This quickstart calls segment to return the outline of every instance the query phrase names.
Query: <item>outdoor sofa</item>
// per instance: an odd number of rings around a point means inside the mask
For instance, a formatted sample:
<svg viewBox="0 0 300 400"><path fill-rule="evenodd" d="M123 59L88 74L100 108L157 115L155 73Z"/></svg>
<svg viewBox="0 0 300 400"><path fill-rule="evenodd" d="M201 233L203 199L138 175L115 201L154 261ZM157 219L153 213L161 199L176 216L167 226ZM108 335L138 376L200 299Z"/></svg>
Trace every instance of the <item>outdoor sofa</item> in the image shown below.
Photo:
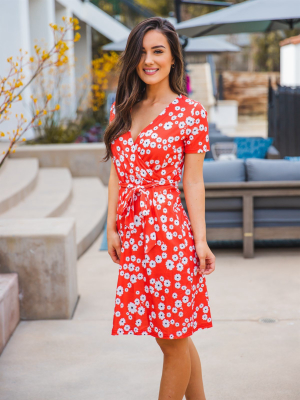
<svg viewBox="0 0 300 400"><path fill-rule="evenodd" d="M228 242L235 241L242 241L244 257L249 258L254 257L254 242L264 240L285 240L300 241L300 161L276 160L250 158L227 161L218 161L204 162L203 172L206 192L206 210L205 215L208 241ZM182 181L179 185L183 207L188 214L184 196Z"/></svg>

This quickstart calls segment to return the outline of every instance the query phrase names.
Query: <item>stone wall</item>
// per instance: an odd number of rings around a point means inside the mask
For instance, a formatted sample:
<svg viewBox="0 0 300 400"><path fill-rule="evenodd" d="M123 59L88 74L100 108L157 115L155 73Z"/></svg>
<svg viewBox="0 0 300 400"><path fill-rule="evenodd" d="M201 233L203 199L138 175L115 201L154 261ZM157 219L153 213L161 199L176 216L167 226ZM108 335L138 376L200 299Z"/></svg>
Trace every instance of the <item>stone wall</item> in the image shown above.
<svg viewBox="0 0 300 400"><path fill-rule="evenodd" d="M238 101L238 107L239 115L263 114L267 115L268 97L268 84L270 77L273 85L275 85L277 80L278 82L280 77L279 72L238 72L226 71L222 73L223 77L223 88L224 100L234 100Z"/></svg>

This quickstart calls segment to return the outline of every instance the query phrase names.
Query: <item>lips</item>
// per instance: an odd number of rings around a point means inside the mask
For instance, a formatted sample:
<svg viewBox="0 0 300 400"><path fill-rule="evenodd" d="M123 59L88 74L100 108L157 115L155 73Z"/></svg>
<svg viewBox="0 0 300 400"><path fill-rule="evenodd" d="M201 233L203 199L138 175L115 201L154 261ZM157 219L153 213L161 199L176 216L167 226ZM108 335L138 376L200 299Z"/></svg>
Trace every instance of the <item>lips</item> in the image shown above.
<svg viewBox="0 0 300 400"><path fill-rule="evenodd" d="M143 69L144 72L148 75L153 75L160 69Z"/></svg>

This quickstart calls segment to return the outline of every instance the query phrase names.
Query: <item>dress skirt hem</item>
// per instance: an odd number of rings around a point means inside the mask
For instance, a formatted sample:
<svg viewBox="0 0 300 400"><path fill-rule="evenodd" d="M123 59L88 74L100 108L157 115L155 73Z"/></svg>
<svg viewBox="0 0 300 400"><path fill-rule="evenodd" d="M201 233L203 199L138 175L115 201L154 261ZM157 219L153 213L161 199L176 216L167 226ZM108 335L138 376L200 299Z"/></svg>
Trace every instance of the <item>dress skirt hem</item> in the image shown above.
<svg viewBox="0 0 300 400"><path fill-rule="evenodd" d="M177 336L173 334L164 334L159 336L158 333L154 332L149 333L147 332L147 328L139 328L139 332L133 333L132 330L128 332L118 333L118 329L112 329L111 334L111 335L116 336L128 335L139 336L151 336L156 338L165 339L178 339L185 338L191 336L196 332L201 329L205 329L213 327L213 325L212 320L211 322L199 325L196 329L192 330L190 330L186 333L181 335L182 336Z"/></svg>

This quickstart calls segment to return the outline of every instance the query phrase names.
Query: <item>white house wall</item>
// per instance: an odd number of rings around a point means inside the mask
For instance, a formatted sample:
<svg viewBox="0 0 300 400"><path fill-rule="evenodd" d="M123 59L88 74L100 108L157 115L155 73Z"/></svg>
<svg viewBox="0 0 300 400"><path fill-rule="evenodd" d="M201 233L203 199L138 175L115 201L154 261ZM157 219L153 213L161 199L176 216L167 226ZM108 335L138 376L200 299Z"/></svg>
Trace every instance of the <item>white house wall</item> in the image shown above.
<svg viewBox="0 0 300 400"><path fill-rule="evenodd" d="M67 53L69 60L67 67L67 71L62 82L62 86L65 88L64 92L64 96L60 103L61 108L59 112L61 118L67 118L72 119L76 117L76 86L75 67L74 46L71 45ZM62 17L66 17L68 19L73 17L72 11L68 8L62 7L56 7L55 11L56 23L58 25L63 25ZM66 33L65 40L73 40L74 34L71 30Z"/></svg>
<svg viewBox="0 0 300 400"><path fill-rule="evenodd" d="M280 52L280 81L281 85L286 86L300 86L300 44L289 44L281 47Z"/></svg>
<svg viewBox="0 0 300 400"><path fill-rule="evenodd" d="M0 0L0 25L1 45L0 68L0 76L5 77L9 70L9 65L7 62L7 58L12 56L16 62L16 57L20 54L19 50L28 51L30 54L30 47L29 12L29 5L28 0ZM25 117L29 118L31 114L29 108L31 92L31 88L29 87L22 93L23 101L12 104L10 120L0 124L0 131L12 132L16 127L15 113L19 114L23 113ZM33 132L28 131L26 137L29 138L33 136ZM29 76L28 68L25 68L23 73ZM7 137L0 137L0 140L7 140Z"/></svg>
<svg viewBox="0 0 300 400"><path fill-rule="evenodd" d="M75 48L74 46L75 54L75 75L77 88L76 93L76 101L78 105L79 99L83 92L83 84L89 84L90 81L85 79L82 83L82 77L89 74L89 70L91 65L92 57L92 48L91 27L81 20L79 18L79 24L81 28L78 32L80 33L81 39L77 42L75 42ZM83 103L86 99L88 94L86 91L83 99ZM84 103L81 104L84 105Z"/></svg>
<svg viewBox="0 0 300 400"><path fill-rule="evenodd" d="M76 78L80 78L84 74L86 73L88 68L91 64L92 55L91 46L92 48L91 37L91 28L85 23L79 19L79 24L81 28L78 32L80 33L81 37L79 41L75 43L75 54L76 64L75 68Z"/></svg>
<svg viewBox="0 0 300 400"><path fill-rule="evenodd" d="M49 25L51 23L55 23L55 2L52 0L29 0L29 10L30 32L32 52L34 55L34 45L36 44L41 45L41 41L42 39L49 50L53 46L54 40L52 30Z"/></svg>

